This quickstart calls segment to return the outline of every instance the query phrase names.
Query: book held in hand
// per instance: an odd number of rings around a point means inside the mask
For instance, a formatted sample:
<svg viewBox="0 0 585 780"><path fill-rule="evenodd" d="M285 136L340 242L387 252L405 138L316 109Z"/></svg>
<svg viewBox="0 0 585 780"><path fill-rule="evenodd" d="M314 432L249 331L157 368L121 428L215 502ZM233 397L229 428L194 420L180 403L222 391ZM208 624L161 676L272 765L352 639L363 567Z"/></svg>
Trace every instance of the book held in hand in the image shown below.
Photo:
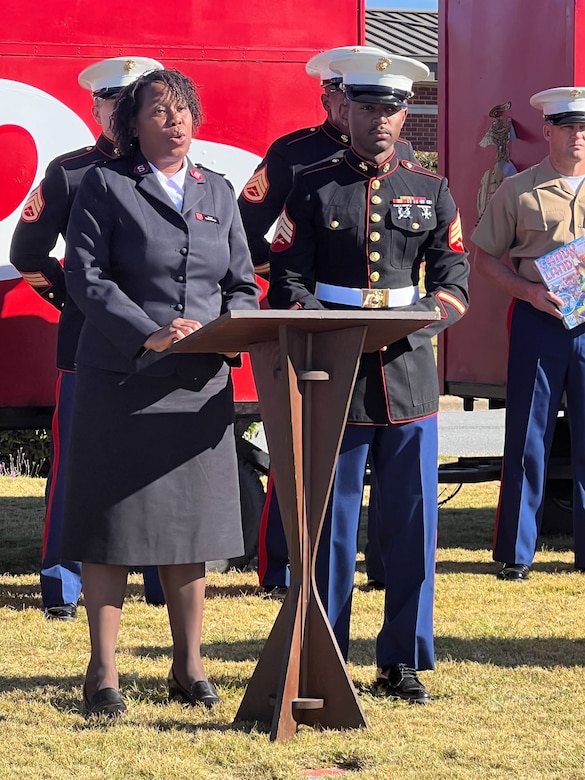
<svg viewBox="0 0 585 780"><path fill-rule="evenodd" d="M551 252L536 259L535 265L547 288L563 300L565 305L560 309L565 327L571 329L585 322L585 236L566 244Z"/></svg>

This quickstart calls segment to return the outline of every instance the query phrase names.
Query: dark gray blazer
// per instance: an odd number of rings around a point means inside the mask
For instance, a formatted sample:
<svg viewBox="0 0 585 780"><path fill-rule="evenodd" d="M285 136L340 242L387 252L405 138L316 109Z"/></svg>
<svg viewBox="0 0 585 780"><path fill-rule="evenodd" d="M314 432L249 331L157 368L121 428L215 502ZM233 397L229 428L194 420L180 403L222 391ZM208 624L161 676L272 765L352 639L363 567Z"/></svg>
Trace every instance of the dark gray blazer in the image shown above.
<svg viewBox="0 0 585 780"><path fill-rule="evenodd" d="M196 319L205 325L229 309L257 309L259 293L233 188L222 176L197 165L189 163L185 180L185 192L182 213L176 209L142 155L121 158L88 171L80 186L71 212L66 239L65 271L67 290L86 318L77 353L77 364L128 374L141 370L144 374L193 376L222 368L223 357L215 355L170 355L149 364L157 356L149 353L143 357L143 344L151 334L177 317Z"/></svg>

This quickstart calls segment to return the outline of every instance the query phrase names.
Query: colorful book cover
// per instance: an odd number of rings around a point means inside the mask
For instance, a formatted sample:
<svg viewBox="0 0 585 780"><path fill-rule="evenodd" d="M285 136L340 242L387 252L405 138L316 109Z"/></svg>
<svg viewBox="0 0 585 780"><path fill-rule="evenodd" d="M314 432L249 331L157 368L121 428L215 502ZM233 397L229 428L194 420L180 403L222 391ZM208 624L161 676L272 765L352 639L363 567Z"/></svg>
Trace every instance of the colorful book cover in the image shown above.
<svg viewBox="0 0 585 780"><path fill-rule="evenodd" d="M585 235L535 260L535 264L538 271L548 289L563 299L565 305L560 309L566 329L571 329L585 322Z"/></svg>

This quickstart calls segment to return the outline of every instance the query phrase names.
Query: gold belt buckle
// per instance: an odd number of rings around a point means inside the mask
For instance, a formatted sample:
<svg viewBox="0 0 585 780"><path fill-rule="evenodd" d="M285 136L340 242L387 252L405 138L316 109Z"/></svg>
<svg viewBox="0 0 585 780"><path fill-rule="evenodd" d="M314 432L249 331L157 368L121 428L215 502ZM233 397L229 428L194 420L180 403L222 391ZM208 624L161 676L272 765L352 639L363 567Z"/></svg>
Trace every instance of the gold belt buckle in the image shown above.
<svg viewBox="0 0 585 780"><path fill-rule="evenodd" d="M372 309L387 308L389 301L389 293L388 289L361 289L361 307Z"/></svg>

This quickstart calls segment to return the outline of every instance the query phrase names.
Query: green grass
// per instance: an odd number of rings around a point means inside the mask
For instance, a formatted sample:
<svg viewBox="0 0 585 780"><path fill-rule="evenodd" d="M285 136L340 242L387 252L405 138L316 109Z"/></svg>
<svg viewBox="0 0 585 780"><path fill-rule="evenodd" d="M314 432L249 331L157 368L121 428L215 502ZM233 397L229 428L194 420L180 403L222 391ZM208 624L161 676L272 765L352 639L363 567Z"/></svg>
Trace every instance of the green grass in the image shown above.
<svg viewBox="0 0 585 780"><path fill-rule="evenodd" d="M301 727L295 738L283 744L270 743L267 724L232 723L259 652L280 606L259 596L254 572L209 574L203 643L208 673L217 684L224 703L212 713L167 702L165 680L170 662L170 639L165 610L148 607L142 599L139 575L131 575L119 644L120 685L129 709L126 717L116 724L88 723L81 714L81 686L88 655L87 625L83 606L75 623L46 622L42 616L36 571L42 530L44 481L4 478L0 480L0 527L4 575L0 579L0 778L47 779L149 778L187 780L301 780L324 768L344 770L345 776L374 780L585 779L585 576L573 571L570 539L549 539L539 553L528 583L503 583L496 580L490 549L497 484L469 485L441 509L436 590L436 671L421 674L435 701L425 708L376 697L373 692L375 639L381 621L383 593L366 590L363 559L358 560L349 667L369 722L368 730L337 732Z"/></svg>

